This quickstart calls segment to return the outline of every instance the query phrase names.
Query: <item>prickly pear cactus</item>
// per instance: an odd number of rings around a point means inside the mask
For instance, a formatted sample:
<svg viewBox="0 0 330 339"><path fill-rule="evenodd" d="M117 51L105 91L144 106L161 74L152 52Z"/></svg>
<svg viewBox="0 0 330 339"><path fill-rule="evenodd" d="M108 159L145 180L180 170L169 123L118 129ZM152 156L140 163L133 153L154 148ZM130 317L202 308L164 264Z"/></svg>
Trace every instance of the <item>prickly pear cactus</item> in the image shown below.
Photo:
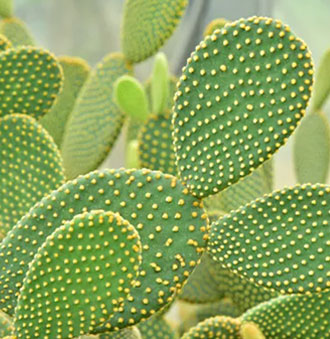
<svg viewBox="0 0 330 339"><path fill-rule="evenodd" d="M28 28L24 22L17 18L12 17L5 19L0 22L0 34L4 35L11 42L13 47L30 46L34 46L35 42L33 37Z"/></svg>

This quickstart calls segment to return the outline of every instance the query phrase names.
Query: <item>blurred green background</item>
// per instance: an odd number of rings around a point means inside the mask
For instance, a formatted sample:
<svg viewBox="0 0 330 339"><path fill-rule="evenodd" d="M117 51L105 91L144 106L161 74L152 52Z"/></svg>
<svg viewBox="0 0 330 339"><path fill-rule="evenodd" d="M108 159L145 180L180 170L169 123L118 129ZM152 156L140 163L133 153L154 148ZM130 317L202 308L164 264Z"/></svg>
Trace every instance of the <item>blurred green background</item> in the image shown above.
<svg viewBox="0 0 330 339"><path fill-rule="evenodd" d="M85 59L93 66L105 55L120 49L120 29L123 0L16 0L16 15L24 21L29 26L39 45L47 48L57 55L68 55L79 56ZM308 44L312 52L314 61L317 67L320 57L325 50L330 47L330 0L191 0L184 18L176 32L163 49L168 56L172 72L178 74L186 59L197 44L202 38L203 29L211 19L222 17L233 20L254 15L270 16L277 18L290 25L292 29ZM295 183L292 156L292 140L275 155L276 175L276 187L281 187ZM104 165L108 167L119 167L123 165L124 146L121 138ZM138 66L136 70L137 76L141 79L146 79L151 71L152 59ZM329 103L326 109L330 117L330 106Z"/></svg>

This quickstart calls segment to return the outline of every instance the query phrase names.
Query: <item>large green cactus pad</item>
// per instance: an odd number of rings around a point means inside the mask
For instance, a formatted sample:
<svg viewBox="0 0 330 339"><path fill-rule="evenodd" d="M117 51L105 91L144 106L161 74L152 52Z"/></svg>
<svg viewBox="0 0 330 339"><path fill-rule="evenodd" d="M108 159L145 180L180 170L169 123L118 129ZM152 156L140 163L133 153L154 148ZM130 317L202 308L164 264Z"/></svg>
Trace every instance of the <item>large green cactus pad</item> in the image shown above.
<svg viewBox="0 0 330 339"><path fill-rule="evenodd" d="M93 172L65 184L38 203L8 234L0 246L0 256L2 264L0 270L0 308L11 314L16 303L16 299L29 265L38 249L49 235L66 221L85 211L99 209L117 212L134 226L139 233L143 247L143 261L137 282L125 307L117 312L114 327L124 327L149 316L169 302L176 290L180 288L198 262L205 243L205 234L207 226L206 215L199 200L190 195L188 190L173 176L147 170L108 170L100 172Z"/></svg>
<svg viewBox="0 0 330 339"><path fill-rule="evenodd" d="M330 332L330 323L329 319L330 309L330 291L308 295L298 295L282 296L261 304L245 313L242 317L242 322L252 322L258 325L259 328L267 339L274 339L281 338L285 339L296 338L313 338L318 339L325 338L329 338Z"/></svg>
<svg viewBox="0 0 330 339"><path fill-rule="evenodd" d="M141 253L141 243L136 229L116 213L100 211L92 211L75 216L73 220L66 223L52 234L39 249L30 265L22 287L15 312L14 328L18 338L31 339L36 337L49 338L72 338L89 333L98 325L107 319L127 296L132 286L142 260Z"/></svg>
<svg viewBox="0 0 330 339"><path fill-rule="evenodd" d="M164 317L157 315L156 315L145 321L140 323L138 326L139 329L143 339L176 339L178 338L176 333L171 327Z"/></svg>
<svg viewBox="0 0 330 339"><path fill-rule="evenodd" d="M183 335L182 339L206 339L210 338L215 339L223 339L221 338L230 339L240 339L241 337L239 332L240 330L240 320L229 317L223 316L217 316L205 320L189 330L185 335Z"/></svg>
<svg viewBox="0 0 330 339"><path fill-rule="evenodd" d="M68 178L74 178L80 174L84 174L92 170L96 169L109 153L121 130L125 116L119 109L113 100L113 86L116 80L121 76L130 72L130 67L121 54L110 54L102 60L102 61L92 73L82 89L67 124L65 133L63 137L62 152L64 160L64 164Z"/></svg>
<svg viewBox="0 0 330 339"><path fill-rule="evenodd" d="M217 193L245 176L264 162L285 143L304 114L311 90L313 69L310 53L304 43L291 32L289 28L278 21L266 18L251 17L229 24L201 42L189 59L181 77L176 94L173 118L174 128L174 141L179 173L181 177L196 196L203 197Z"/></svg>
<svg viewBox="0 0 330 339"><path fill-rule="evenodd" d="M139 137L139 152L140 166L154 170L159 170L165 173L176 174L175 154L172 142L172 133L171 116L169 113L162 115L151 115L142 128Z"/></svg>
<svg viewBox="0 0 330 339"><path fill-rule="evenodd" d="M126 0L124 14L122 36L122 45L125 56L130 62L135 63L140 62L157 52L157 51L172 34L184 12L184 10L188 3L188 0Z"/></svg>
<svg viewBox="0 0 330 339"><path fill-rule="evenodd" d="M57 148L53 141L45 130L34 119L24 115L18 115L14 114L0 118L0 162L1 166L0 171L0 239L4 236L32 206L44 196L61 185L64 181L64 176L61 157Z"/></svg>
<svg viewBox="0 0 330 339"><path fill-rule="evenodd" d="M17 18L8 18L0 21L0 34L2 34L11 42L13 47L28 46L34 46L35 42L28 28L24 22Z"/></svg>
<svg viewBox="0 0 330 339"><path fill-rule="evenodd" d="M0 67L1 71L0 84L0 117L8 114L17 113L26 114L38 118L46 114L53 104L62 86L62 70L56 58L51 54L45 50L39 48L27 47L23 47L15 49L8 49L0 54Z"/></svg>
<svg viewBox="0 0 330 339"><path fill-rule="evenodd" d="M0 311L0 337L3 338L6 336L9 336L13 331L13 327L11 319L5 314L4 313Z"/></svg>
<svg viewBox="0 0 330 339"><path fill-rule="evenodd" d="M82 87L86 81L90 71L90 67L88 66L87 62L82 59L74 57L60 57L59 60L64 72L64 82L63 89L57 101L48 113L41 119L41 123L49 132L52 136L56 144L60 147L62 143L63 136L68 119L73 109Z"/></svg>
<svg viewBox="0 0 330 339"><path fill-rule="evenodd" d="M318 112L314 113L310 113L302 122L295 135L294 144L294 161L297 180L301 183L325 183L327 179L330 160L330 127L329 122L322 112Z"/></svg>
<svg viewBox="0 0 330 339"><path fill-rule="evenodd" d="M271 194L256 200L214 222L211 226L208 250L214 260L220 261L230 269L259 284L280 292L284 294L289 293L319 292L330 287L328 258L329 250L329 221L330 187L322 185L300 185L280 191L275 191Z"/></svg>

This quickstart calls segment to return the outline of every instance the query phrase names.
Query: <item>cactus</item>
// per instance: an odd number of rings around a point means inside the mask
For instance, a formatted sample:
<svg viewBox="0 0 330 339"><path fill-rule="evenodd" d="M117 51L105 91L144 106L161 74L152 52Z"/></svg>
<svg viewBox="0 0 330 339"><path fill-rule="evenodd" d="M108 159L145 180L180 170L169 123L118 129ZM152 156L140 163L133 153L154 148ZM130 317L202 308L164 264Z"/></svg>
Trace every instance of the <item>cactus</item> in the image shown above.
<svg viewBox="0 0 330 339"><path fill-rule="evenodd" d="M95 328L106 320L108 316L117 310L126 298L134 284L141 259L141 245L137 231L129 222L113 212L93 211L78 215L55 230L40 247L30 265L24 280L17 303L14 326L18 338L54 338L60 334L62 338L71 338L92 332ZM51 294L53 302L48 301Z"/></svg>
<svg viewBox="0 0 330 339"><path fill-rule="evenodd" d="M0 334L1 338L5 338L3 337L8 336L13 332L14 329L13 326L12 321L7 315L0 311Z"/></svg>
<svg viewBox="0 0 330 339"><path fill-rule="evenodd" d="M17 18L12 17L5 19L0 22L0 33L7 37L7 39L11 42L13 47L30 46L34 46L35 42L28 28L24 22Z"/></svg>
<svg viewBox="0 0 330 339"><path fill-rule="evenodd" d="M3 76L1 79L0 90L1 95L0 104L0 117L9 114L17 113L26 114L34 117L39 118L49 111L62 87L62 70L56 58L51 54L43 49L30 47L19 47L21 48L10 49L6 50L0 54L0 63Z"/></svg>
<svg viewBox="0 0 330 339"><path fill-rule="evenodd" d="M142 336L143 339L176 339L178 338L176 333L171 327L169 324L162 316L157 315L152 317L146 321L140 323L138 327Z"/></svg>
<svg viewBox="0 0 330 339"><path fill-rule="evenodd" d="M4 17L5 18L13 16L14 9L14 5L13 0L0 0L0 16Z"/></svg>
<svg viewBox="0 0 330 339"><path fill-rule="evenodd" d="M11 43L4 35L0 34L0 53L6 50L7 50L12 47L12 44Z"/></svg>
<svg viewBox="0 0 330 339"><path fill-rule="evenodd" d="M207 26L204 31L204 38L207 36L211 35L217 30L219 30L223 28L229 21L223 18L219 18L212 20Z"/></svg>
<svg viewBox="0 0 330 339"><path fill-rule="evenodd" d="M127 328L116 332L108 333L110 334L105 333L98 336L99 339L143 339L139 330L137 327L133 327L131 328Z"/></svg>
<svg viewBox="0 0 330 339"><path fill-rule="evenodd" d="M172 128L171 121L171 117L170 113L165 115L151 115L142 128L139 137L139 152L140 166L143 167L155 170L159 170L165 173L176 174L177 171L175 163L175 155L171 137Z"/></svg>
<svg viewBox="0 0 330 339"><path fill-rule="evenodd" d="M189 59L179 82L173 116L174 131L173 135L179 174L182 179L196 196L203 197L219 192L248 174L271 156L280 146L284 144L304 114L311 90L313 69L310 54L305 44L291 33L289 28L276 20L257 18L251 18L229 24L221 30L206 38L197 48Z"/></svg>
<svg viewBox="0 0 330 339"><path fill-rule="evenodd" d="M0 199L0 239L18 222L18 220L28 212L30 208L44 196L60 186L64 181L64 175L62 167L62 159L56 146L46 131L34 119L24 115L12 114L0 118L0 141L2 139L0 155L1 170L0 185L0 193L3 198Z"/></svg>
<svg viewBox="0 0 330 339"><path fill-rule="evenodd" d="M61 147L63 137L67 121L73 109L78 96L83 86L86 81L90 71L88 64L83 60L79 58L65 57L60 57L59 61L64 73L64 82L63 89L56 102L48 113L41 119L40 123L46 128L53 138L58 147Z"/></svg>
<svg viewBox="0 0 330 339"><path fill-rule="evenodd" d="M152 0L148 1L140 0L126 0L124 12L122 36L122 46L125 56L130 62L135 63L141 62L155 53L165 42L172 34L184 12L184 10L188 3L188 0Z"/></svg>
<svg viewBox="0 0 330 339"><path fill-rule="evenodd" d="M113 86L116 80L121 76L130 72L131 68L120 53L107 55L91 74L82 89L79 95L75 106L67 123L61 148L67 177L74 178L80 174L85 174L97 168L109 153L120 132L126 116L119 109L113 100Z"/></svg>

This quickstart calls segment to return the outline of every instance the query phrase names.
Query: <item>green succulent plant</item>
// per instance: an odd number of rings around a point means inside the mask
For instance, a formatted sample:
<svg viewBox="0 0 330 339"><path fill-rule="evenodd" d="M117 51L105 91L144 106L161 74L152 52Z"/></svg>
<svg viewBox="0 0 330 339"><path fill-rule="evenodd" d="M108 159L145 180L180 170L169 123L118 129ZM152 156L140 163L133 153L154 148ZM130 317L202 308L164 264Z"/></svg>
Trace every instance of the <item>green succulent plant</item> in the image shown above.
<svg viewBox="0 0 330 339"><path fill-rule="evenodd" d="M164 54L156 54L151 79L144 85L135 78L133 65L156 53L175 28L188 1L126 0L122 32L123 53L109 54L91 71L84 60L71 57L58 58L43 49L29 46L17 30L13 38L0 36L0 164L0 238L0 335L17 339L116 338L139 339L160 338L177 339L179 331L183 338L231 338L252 339L275 338L327 338L330 332L329 234L330 186L314 182L314 178L324 178L323 172L293 187L274 191L272 155L285 144L305 114L313 85L313 65L307 45L278 20L256 17L230 22L213 22L205 37L188 59L176 86ZM126 119L126 169L98 169L119 136ZM177 298L198 305L177 331L166 318L167 311ZM0 14L13 16L8 9L10 2L0 2ZM318 112L325 95L319 93L319 99L314 96L313 109ZM319 157L326 162L328 154L319 152ZM316 119L314 113L309 113L306 119ZM319 120L311 123L319 131Z"/></svg>

